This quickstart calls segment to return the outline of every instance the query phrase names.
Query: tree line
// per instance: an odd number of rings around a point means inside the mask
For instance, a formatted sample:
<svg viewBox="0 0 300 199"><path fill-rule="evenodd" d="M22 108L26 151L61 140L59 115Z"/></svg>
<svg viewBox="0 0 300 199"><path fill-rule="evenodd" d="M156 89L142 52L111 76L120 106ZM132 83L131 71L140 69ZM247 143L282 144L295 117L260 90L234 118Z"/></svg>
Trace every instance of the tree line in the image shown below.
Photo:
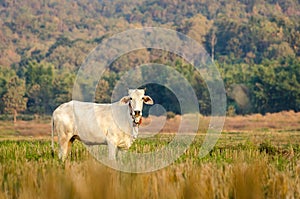
<svg viewBox="0 0 300 199"><path fill-rule="evenodd" d="M300 62L292 58L287 58L279 61L266 60L261 64L253 64L251 65L243 63L233 64L224 64L216 63L223 79L227 94L228 108L229 114L240 114L276 112L286 110L300 111ZM22 67L22 71L18 71L8 68L0 68L0 82L1 86L0 95L1 100L0 113L10 113L15 115L19 112L31 114L51 114L54 109L61 104L72 99L72 94L76 73L72 73L56 69L50 63L45 63L29 62L28 67ZM211 110L210 103L210 95L205 82L198 71L191 65L181 58L174 58L174 63L168 62L168 65L172 67L185 77L189 82L193 88L198 98L200 112L205 115L209 115ZM122 77L124 71L117 72L112 70L117 67L112 65L99 81L95 91L94 88L84 88L96 93L93 101L101 103L106 102L111 102L112 91L116 85L117 81ZM147 94L151 95L157 103L162 105L166 110L177 114L181 113L178 101L174 98L174 94L166 87L154 84L144 85L147 89ZM115 62L117 66L119 62L124 63L125 57ZM159 62L156 58L156 63L164 63L164 59ZM87 84L81 86L91 86Z"/></svg>

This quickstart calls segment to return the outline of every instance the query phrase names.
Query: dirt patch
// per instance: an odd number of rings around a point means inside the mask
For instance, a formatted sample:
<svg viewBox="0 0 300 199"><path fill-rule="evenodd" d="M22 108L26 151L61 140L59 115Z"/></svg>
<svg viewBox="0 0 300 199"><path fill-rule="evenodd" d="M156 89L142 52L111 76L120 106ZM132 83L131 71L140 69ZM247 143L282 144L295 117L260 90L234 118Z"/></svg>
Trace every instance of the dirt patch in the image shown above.
<svg viewBox="0 0 300 199"><path fill-rule="evenodd" d="M263 115L259 114L248 115L244 116L226 117L224 126L223 131L226 132L292 132L300 132L300 114L293 111L285 111L283 112ZM51 126L50 121L44 121L35 120L31 121L19 121L15 124L9 121L0 121L0 138L19 136L50 137L51 133ZM189 125L193 126L187 123L183 125L181 123L182 119L180 115L176 115L175 117L167 120L165 117L153 117L143 118L143 122L140 128L141 134L145 133L171 133L178 132L178 128L182 128L189 132ZM198 131L205 134L210 122L210 117L199 116L199 127ZM195 122L191 120L190 123Z"/></svg>
<svg viewBox="0 0 300 199"><path fill-rule="evenodd" d="M225 122L224 129L226 131L268 131L272 130L281 131L300 131L300 112L297 113L293 111L284 111L282 112L276 113L263 115L259 114L256 114L243 116L227 117Z"/></svg>
<svg viewBox="0 0 300 199"><path fill-rule="evenodd" d="M18 121L14 124L13 122L7 121L1 121L0 124L0 137L23 136L33 136L37 137L42 136L50 136L51 132L51 127L50 122L44 122L36 121L32 120L34 121Z"/></svg>

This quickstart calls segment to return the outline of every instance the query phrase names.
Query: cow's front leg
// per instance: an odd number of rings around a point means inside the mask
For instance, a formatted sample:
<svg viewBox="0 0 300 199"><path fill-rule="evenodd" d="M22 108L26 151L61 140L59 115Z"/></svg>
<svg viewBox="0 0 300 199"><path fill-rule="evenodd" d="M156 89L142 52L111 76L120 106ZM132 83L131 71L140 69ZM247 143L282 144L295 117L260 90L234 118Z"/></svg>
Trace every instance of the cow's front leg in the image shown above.
<svg viewBox="0 0 300 199"><path fill-rule="evenodd" d="M135 139L137 139L138 135L138 129L139 131L138 126L134 126L136 127L133 127L132 132L132 137Z"/></svg>
<svg viewBox="0 0 300 199"><path fill-rule="evenodd" d="M110 142L108 142L108 146L109 160L116 160L117 153L118 149L116 145L114 143Z"/></svg>
<svg viewBox="0 0 300 199"><path fill-rule="evenodd" d="M63 163L65 161L68 154L69 143L67 142L69 142L66 135L62 134L63 135L58 134L59 136L58 135L59 147L59 161L60 159Z"/></svg>

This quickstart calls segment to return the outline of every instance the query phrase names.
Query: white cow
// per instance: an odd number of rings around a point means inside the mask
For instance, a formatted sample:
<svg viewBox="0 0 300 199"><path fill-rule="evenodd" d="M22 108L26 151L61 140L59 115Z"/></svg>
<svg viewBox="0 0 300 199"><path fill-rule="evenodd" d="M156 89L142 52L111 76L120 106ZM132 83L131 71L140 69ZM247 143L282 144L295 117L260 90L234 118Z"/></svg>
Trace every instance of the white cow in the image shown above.
<svg viewBox="0 0 300 199"><path fill-rule="evenodd" d="M74 101L67 102L61 105L53 112L52 123L52 150L54 150L54 142L53 138L55 132L58 136L59 150L59 158L64 161L74 140L77 139L87 145L97 145L104 144L108 145L109 159L115 160L118 148L123 148L128 149L137 137L138 133L138 128L141 122L142 115L143 103L152 105L153 101L151 97L145 95L145 89L128 89L129 96L124 97L119 101L112 104L102 104Z"/></svg>

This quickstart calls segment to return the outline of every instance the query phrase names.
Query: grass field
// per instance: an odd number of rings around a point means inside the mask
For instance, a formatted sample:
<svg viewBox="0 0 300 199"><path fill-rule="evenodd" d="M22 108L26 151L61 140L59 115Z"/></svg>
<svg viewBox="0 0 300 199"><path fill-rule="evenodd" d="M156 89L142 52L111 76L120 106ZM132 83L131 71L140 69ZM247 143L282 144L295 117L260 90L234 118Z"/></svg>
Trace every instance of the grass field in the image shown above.
<svg viewBox="0 0 300 199"><path fill-rule="evenodd" d="M287 112L263 116L259 115L230 117L226 119L224 130L214 149L205 158L199 158L198 154L209 119L203 117L199 133L187 151L171 165L155 172L140 174L126 173L114 170L101 164L95 160L81 143L75 142L70 156L64 164L60 163L57 157L52 158L49 131L49 123L40 121L20 122L15 126L7 122L0 122L0 198L128 198L274 198L300 198L300 113ZM167 144L173 137L171 128L166 125L165 134L158 134L150 138L139 138L129 150L142 153L151 150L157 150ZM178 118L173 118L169 124L176 123Z"/></svg>

